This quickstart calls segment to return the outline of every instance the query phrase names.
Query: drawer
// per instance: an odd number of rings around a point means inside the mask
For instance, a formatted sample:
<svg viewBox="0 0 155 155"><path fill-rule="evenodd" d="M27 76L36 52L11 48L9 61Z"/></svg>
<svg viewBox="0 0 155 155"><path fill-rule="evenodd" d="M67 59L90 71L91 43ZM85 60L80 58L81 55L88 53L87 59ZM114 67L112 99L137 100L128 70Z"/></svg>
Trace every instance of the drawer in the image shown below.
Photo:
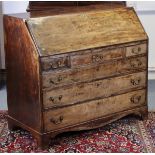
<svg viewBox="0 0 155 155"><path fill-rule="evenodd" d="M130 58L130 59L114 61L97 65L95 65L87 67L82 67L79 69L72 69L63 71L55 72L44 72L42 76L42 82L43 88L53 88L71 84L78 82L93 81L91 80L117 75L124 73L130 73L137 70L142 70L146 69L146 57L139 57L135 58Z"/></svg>
<svg viewBox="0 0 155 155"><path fill-rule="evenodd" d="M93 49L83 51L69 54L65 54L53 56L48 57L44 58L41 59L41 64L42 68L44 71L55 70L59 70L63 68L63 69L76 68L80 66L92 64L100 63L105 61L119 59L124 57L125 55L124 50L126 49L122 47L123 48L107 49L103 48Z"/></svg>
<svg viewBox="0 0 155 155"><path fill-rule="evenodd" d="M146 72L138 72L140 73L136 73L118 77L101 80L83 83L76 84L71 86L67 86L59 89L55 89L50 91L43 91L43 100L44 108L59 106L62 106L76 103L80 102L84 102L84 101L102 97L108 97L116 94L125 92L132 89L140 87L144 87L146 82Z"/></svg>
<svg viewBox="0 0 155 155"><path fill-rule="evenodd" d="M62 54L62 55L46 57L45 58L41 58L41 67L43 71L47 71L52 70L52 71L54 70L58 70L62 69L69 68L71 67L70 62L70 56L66 54Z"/></svg>
<svg viewBox="0 0 155 155"><path fill-rule="evenodd" d="M91 102L86 102L82 104L79 104L67 107L50 110L43 113L44 121L44 125L45 131L48 131L62 128L67 126L76 124L92 120L101 117L105 116L109 114L112 114L130 109L136 107L142 106L146 104L145 94L145 90L138 90L140 91L136 91L120 95L107 98L103 99L95 100L89 101Z"/></svg>
<svg viewBox="0 0 155 155"><path fill-rule="evenodd" d="M147 49L147 44L145 43L141 43L143 44L128 46L127 48L126 46L109 48L99 48L87 50L76 52L71 53L67 54L63 54L52 56L41 58L41 66L43 71L55 71L64 69L67 70L71 68L78 68L81 66L85 66L95 64L99 64L104 62L111 61L119 59L123 59L123 58L137 55L146 53Z"/></svg>
<svg viewBox="0 0 155 155"><path fill-rule="evenodd" d="M128 57L136 55L143 54L147 52L147 44L138 44L140 45L131 46L127 47L126 50L126 57Z"/></svg>
<svg viewBox="0 0 155 155"><path fill-rule="evenodd" d="M123 47L111 49L101 48L91 50L91 52L85 54L77 55L71 57L71 67L75 67L85 65L97 63L101 63L106 61L120 59L126 57L124 56L128 57L132 56L146 53L147 49L145 48L147 47L146 44L138 44L140 45L135 45L127 47Z"/></svg>
<svg viewBox="0 0 155 155"><path fill-rule="evenodd" d="M89 52L83 54L71 56L71 64L72 68L74 68L80 66L92 64L100 63L110 60L114 60L123 58L125 54L125 48L123 47L119 48L117 48L111 49L101 48L89 50Z"/></svg>

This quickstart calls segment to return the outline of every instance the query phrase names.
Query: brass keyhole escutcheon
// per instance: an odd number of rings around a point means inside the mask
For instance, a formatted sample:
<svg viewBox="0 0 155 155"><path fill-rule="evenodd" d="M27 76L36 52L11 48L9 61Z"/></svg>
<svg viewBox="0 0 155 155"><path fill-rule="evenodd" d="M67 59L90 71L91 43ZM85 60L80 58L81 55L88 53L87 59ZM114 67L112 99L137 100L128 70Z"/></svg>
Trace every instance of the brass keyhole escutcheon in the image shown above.
<svg viewBox="0 0 155 155"><path fill-rule="evenodd" d="M60 75L58 78L58 82L62 81L63 79Z"/></svg>
<svg viewBox="0 0 155 155"><path fill-rule="evenodd" d="M62 98L62 95L59 96L59 102Z"/></svg>
<svg viewBox="0 0 155 155"><path fill-rule="evenodd" d="M62 60L59 60L57 63L57 64L59 68L62 64Z"/></svg>

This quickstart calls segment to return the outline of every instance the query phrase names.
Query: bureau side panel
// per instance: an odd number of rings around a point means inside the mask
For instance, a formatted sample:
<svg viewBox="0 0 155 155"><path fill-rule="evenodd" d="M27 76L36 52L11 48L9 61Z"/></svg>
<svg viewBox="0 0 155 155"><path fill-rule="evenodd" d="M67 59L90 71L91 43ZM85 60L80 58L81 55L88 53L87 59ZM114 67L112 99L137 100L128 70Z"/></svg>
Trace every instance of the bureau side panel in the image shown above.
<svg viewBox="0 0 155 155"><path fill-rule="evenodd" d="M40 95L40 89L39 58L37 52L37 51L25 24L24 20L13 17L8 16L4 16L5 39L6 60L7 74L7 91L8 109L9 117L10 117L17 120L23 124L36 131L40 131L41 129L41 118Z"/></svg>

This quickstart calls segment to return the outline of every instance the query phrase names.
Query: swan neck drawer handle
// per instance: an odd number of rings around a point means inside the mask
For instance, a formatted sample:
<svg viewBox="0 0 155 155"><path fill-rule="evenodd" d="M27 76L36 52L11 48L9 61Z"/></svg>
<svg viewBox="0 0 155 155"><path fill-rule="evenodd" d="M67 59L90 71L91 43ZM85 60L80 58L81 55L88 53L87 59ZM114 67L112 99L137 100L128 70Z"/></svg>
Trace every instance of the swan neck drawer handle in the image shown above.
<svg viewBox="0 0 155 155"><path fill-rule="evenodd" d="M132 53L135 54L139 54L141 51L141 47L137 47L139 48L132 48Z"/></svg>
<svg viewBox="0 0 155 155"><path fill-rule="evenodd" d="M59 76L59 77L51 79L48 81L52 84L55 84L56 85L64 79L62 76Z"/></svg>
<svg viewBox="0 0 155 155"><path fill-rule="evenodd" d="M136 68L136 67L140 67L142 64L142 62L138 59L135 61L130 61L130 63L131 67Z"/></svg>
<svg viewBox="0 0 155 155"><path fill-rule="evenodd" d="M57 103L61 101L62 97L62 95L61 95L57 97L51 97L48 99L54 103Z"/></svg>
<svg viewBox="0 0 155 155"><path fill-rule="evenodd" d="M141 78L136 78L138 79L132 79L130 80L131 84L135 86L135 85L139 85L141 81Z"/></svg>
<svg viewBox="0 0 155 155"><path fill-rule="evenodd" d="M64 120L63 116L60 116L60 117L56 119L57 118L51 118L50 121L51 122L56 125L60 124L61 122L62 124L63 118Z"/></svg>
<svg viewBox="0 0 155 155"><path fill-rule="evenodd" d="M140 94L139 96L134 95L134 96L131 97L130 100L132 103L136 104L140 102L141 98Z"/></svg>

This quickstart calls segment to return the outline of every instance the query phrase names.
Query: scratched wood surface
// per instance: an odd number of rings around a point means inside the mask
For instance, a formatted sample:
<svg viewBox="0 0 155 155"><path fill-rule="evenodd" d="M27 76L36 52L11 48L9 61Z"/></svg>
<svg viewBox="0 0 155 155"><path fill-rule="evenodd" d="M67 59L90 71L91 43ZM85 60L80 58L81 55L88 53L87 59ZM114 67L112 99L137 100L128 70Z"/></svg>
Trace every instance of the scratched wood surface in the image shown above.
<svg viewBox="0 0 155 155"><path fill-rule="evenodd" d="M101 116L105 116L112 113L120 112L124 110L129 110L127 109L138 107L136 106L141 106L145 104L145 90L140 90L138 91L137 91L112 97L103 99L95 100L81 104L53 110L51 110L44 112L43 117L44 115L44 123L45 131L53 130L56 129L60 129L60 128L68 125L72 125L78 123L82 123L82 122L101 117Z"/></svg>
<svg viewBox="0 0 155 155"><path fill-rule="evenodd" d="M60 87L66 85L67 85L75 83L93 81L91 80L97 79L104 78L112 76L117 76L122 74L126 74L143 70L147 69L146 68L146 56L141 57L131 58L130 59L114 61L106 63L101 64L97 64L89 66L81 67L76 69L72 69L60 71L53 72L53 71L46 72L42 72L42 83L43 89Z"/></svg>
<svg viewBox="0 0 155 155"><path fill-rule="evenodd" d="M47 17L33 18L26 20L29 29L40 52L40 55L43 56L63 53L97 47L130 42L142 40L146 40L147 36L144 31L133 9L131 8L120 8L118 9L109 10L103 11L98 11L81 13L64 15L50 16Z"/></svg>
<svg viewBox="0 0 155 155"><path fill-rule="evenodd" d="M50 91L45 90L43 93L43 103L45 108L57 106L61 106L78 103L79 102L83 102L87 100L91 100L97 98L106 97L117 94L126 92L132 89L139 88L137 87L141 88L145 87L146 79L145 77L146 73L144 72L138 72L140 73L128 74L130 75L121 76L113 78L109 78L107 79L94 81L86 83L80 83L76 85L71 86L67 86L63 88L59 89L55 89Z"/></svg>
<svg viewBox="0 0 155 155"><path fill-rule="evenodd" d="M142 43L138 44L134 43L136 44L134 45L127 44L126 46L116 46L112 48L100 48L85 50L79 51L81 52L76 52L64 54L57 55L46 57L41 57L41 66L43 71L52 71L66 69L72 68L76 68L92 64L98 64L109 61L126 58L134 56L142 55L147 53L147 45L146 43Z"/></svg>
<svg viewBox="0 0 155 155"><path fill-rule="evenodd" d="M95 10L59 15L50 16L38 18L30 18L26 20L7 16L4 17L6 55L8 76L8 109L9 113L8 120L9 129L19 126L31 132L38 141L39 146L47 146L50 138L62 132L96 128L118 119L129 114L137 114L143 117L147 116L147 79L148 73L147 69L148 65L148 38L141 25L141 24L132 8L116 8L118 9Z"/></svg>
<svg viewBox="0 0 155 155"><path fill-rule="evenodd" d="M24 21L21 19L5 15L4 18L5 41L6 58L7 74L7 94L8 112L9 116L19 121L28 126L34 130L39 131L41 131L41 111L40 106L41 108L40 95L40 79L39 72L40 74L39 63L39 56L36 48L29 33ZM11 123L10 121L8 126L12 126ZM32 116L33 113L33 118Z"/></svg>

